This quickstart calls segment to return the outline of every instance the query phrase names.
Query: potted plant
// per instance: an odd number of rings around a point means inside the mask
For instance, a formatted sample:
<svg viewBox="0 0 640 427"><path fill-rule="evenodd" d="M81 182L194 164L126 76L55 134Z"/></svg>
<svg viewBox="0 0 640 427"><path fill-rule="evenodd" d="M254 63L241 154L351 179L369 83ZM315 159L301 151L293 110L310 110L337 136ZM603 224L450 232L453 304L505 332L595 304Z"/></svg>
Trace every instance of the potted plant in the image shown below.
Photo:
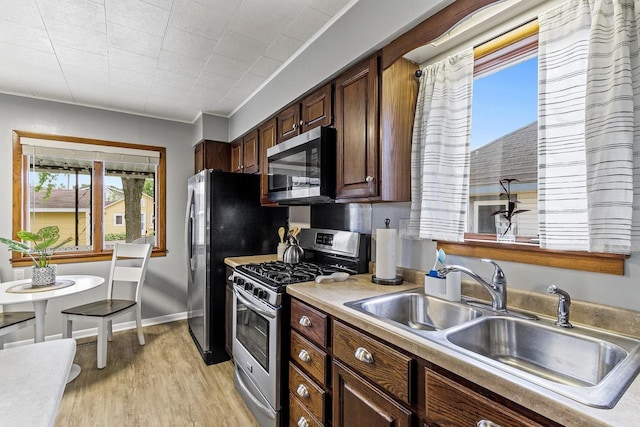
<svg viewBox="0 0 640 427"><path fill-rule="evenodd" d="M8 246L9 250L29 255L35 264L32 271L32 286L41 286L50 285L55 283L55 266L49 265L51 257L58 248L72 240L70 237L59 243L57 243L60 237L58 226L48 226L42 228L35 233L23 230L19 231L17 235L22 241L14 240L0 237L0 242ZM34 243L32 247L30 244L24 242Z"/></svg>
<svg viewBox="0 0 640 427"><path fill-rule="evenodd" d="M491 215L496 218L496 232L498 241L507 242L515 242L515 226L514 217L521 213L529 211L528 209L516 209L516 205L521 203L512 196L510 186L512 182L519 182L519 180L515 178L504 178L499 181L500 185L504 191L500 193L500 197L506 196L508 202L507 205L507 209L495 211Z"/></svg>

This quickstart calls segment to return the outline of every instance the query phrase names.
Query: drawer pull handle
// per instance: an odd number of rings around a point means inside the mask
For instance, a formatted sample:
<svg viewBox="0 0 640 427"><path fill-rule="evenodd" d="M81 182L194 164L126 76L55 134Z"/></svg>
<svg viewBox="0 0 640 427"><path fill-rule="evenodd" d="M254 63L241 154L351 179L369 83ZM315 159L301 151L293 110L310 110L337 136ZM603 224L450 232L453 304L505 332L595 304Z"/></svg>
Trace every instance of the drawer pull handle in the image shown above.
<svg viewBox="0 0 640 427"><path fill-rule="evenodd" d="M366 180L367 183L373 182L374 179L373 176L367 176L365 180Z"/></svg>
<svg viewBox="0 0 640 427"><path fill-rule="evenodd" d="M297 423L298 427L309 427L310 424L309 423L304 416L300 417Z"/></svg>
<svg viewBox="0 0 640 427"><path fill-rule="evenodd" d="M307 388L302 384L299 384L299 385L296 392L301 397L306 399L309 398L309 392Z"/></svg>
<svg viewBox="0 0 640 427"><path fill-rule="evenodd" d="M299 320L299 324L306 327L310 327L312 324L311 320L309 317L302 315Z"/></svg>
<svg viewBox="0 0 640 427"><path fill-rule="evenodd" d="M301 361L302 361L307 363L311 361L311 358L308 352L304 349L303 349L299 352L298 357Z"/></svg>
<svg viewBox="0 0 640 427"><path fill-rule="evenodd" d="M484 420L484 419L477 422L477 427L500 427L500 425L494 422L488 420Z"/></svg>
<svg viewBox="0 0 640 427"><path fill-rule="evenodd" d="M372 364L374 363L374 359L371 353L366 349L362 347L358 347L355 352L355 355L356 359L368 364Z"/></svg>

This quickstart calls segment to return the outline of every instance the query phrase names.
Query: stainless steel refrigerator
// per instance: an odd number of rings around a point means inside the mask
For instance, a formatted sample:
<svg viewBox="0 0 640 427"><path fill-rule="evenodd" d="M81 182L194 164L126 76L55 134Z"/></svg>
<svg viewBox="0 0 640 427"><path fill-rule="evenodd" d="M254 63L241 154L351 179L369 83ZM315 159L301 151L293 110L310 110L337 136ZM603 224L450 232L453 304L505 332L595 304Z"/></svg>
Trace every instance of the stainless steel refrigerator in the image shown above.
<svg viewBox="0 0 640 427"><path fill-rule="evenodd" d="M205 170L188 179L188 199L185 223L187 269L188 273L188 299L187 303L189 331L206 364L218 363L230 359L225 350L225 308L226 268L223 258L230 257L276 253L278 240L277 228L286 224L288 208L260 206L260 184L259 175L232 173L210 170Z"/></svg>

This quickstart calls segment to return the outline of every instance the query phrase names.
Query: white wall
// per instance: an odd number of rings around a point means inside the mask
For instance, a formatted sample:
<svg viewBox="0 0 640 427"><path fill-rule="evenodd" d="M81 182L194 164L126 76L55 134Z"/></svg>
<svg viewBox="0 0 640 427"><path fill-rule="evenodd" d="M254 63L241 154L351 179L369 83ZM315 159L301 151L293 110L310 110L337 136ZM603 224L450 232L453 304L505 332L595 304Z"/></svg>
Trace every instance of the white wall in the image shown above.
<svg viewBox="0 0 640 427"><path fill-rule="evenodd" d="M12 130L19 130L152 145L165 147L167 155L167 194L166 215L168 256L150 259L143 297L143 319L185 312L187 294L184 255L183 221L186 202L186 183L193 170L192 125L188 124L45 101L0 94L0 184L0 236L11 236L12 202ZM60 309L106 297L106 286L102 285L94 290L72 297L50 301L47 308L46 335L61 333ZM109 268L109 261L88 263L62 264L58 266L58 274L91 274L107 277ZM6 248L2 247L0 251L0 278L4 281L13 280L13 273ZM90 328L90 324L73 325L75 329ZM132 320L124 316L122 321Z"/></svg>
<svg viewBox="0 0 640 427"><path fill-rule="evenodd" d="M640 255L635 251L625 262L625 275L621 276L515 263L503 261L498 261L505 273L509 287L541 293L545 293L550 284L555 284L569 292L573 299L608 305L640 311ZM420 240L398 239L396 253L398 266L414 269L425 270L431 269L435 261L435 242L428 240ZM391 203L387 204L373 204L372 229L383 228L385 217L391 220L390 228L399 228L399 219L409 218L410 203ZM447 264L462 264L477 272L483 277L490 279L494 267L481 262L479 259L452 255L447 257Z"/></svg>
<svg viewBox="0 0 640 427"><path fill-rule="evenodd" d="M331 31L321 35L303 52L249 101L231 116L229 125L230 141L248 130L312 88L336 75L341 70L381 48L392 40L452 1L448 0L417 1L413 0L368 0L357 2L331 27Z"/></svg>

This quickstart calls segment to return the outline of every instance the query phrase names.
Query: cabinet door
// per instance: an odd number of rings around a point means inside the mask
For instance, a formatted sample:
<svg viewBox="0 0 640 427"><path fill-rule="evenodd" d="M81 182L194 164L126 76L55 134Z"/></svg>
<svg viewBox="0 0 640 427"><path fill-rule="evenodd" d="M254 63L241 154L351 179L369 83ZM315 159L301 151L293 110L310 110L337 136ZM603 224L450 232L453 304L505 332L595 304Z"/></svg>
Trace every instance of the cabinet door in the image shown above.
<svg viewBox="0 0 640 427"><path fill-rule="evenodd" d="M230 167L230 143L211 140L205 140L196 145L194 152L195 159L194 164L194 173L197 173L205 169L216 169L224 171L229 171Z"/></svg>
<svg viewBox="0 0 640 427"><path fill-rule="evenodd" d="M255 173L259 171L259 151L258 130L256 129L251 132L243 137L243 173Z"/></svg>
<svg viewBox="0 0 640 427"><path fill-rule="evenodd" d="M299 123L300 115L299 110L300 108L297 103L280 112L277 116L277 125L278 135L277 142L279 143L298 135L299 133Z"/></svg>
<svg viewBox="0 0 640 427"><path fill-rule="evenodd" d="M231 172L242 173L243 171L243 147L242 138L236 140L231 143Z"/></svg>
<svg viewBox="0 0 640 427"><path fill-rule="evenodd" d="M374 387L370 385L362 378L334 360L333 367L333 427L368 427L372 426L381 427L411 427L411 412Z"/></svg>
<svg viewBox="0 0 640 427"><path fill-rule="evenodd" d="M430 370L425 369L425 383L426 390L425 394L426 412L429 423L435 426L474 426L481 421L490 421L500 426L521 427L540 427L538 423L502 405L463 386L452 380Z"/></svg>
<svg viewBox="0 0 640 427"><path fill-rule="evenodd" d="M302 100L301 107L301 132L305 132L316 127L330 125L332 121L332 87L330 83L317 91L306 97Z"/></svg>
<svg viewBox="0 0 640 427"><path fill-rule="evenodd" d="M276 130L276 118L274 117L259 127L260 155L260 161L261 169L260 167L261 179L261 205L277 205L277 203L273 203L267 198L268 190L268 171L267 150L276 144L277 133Z"/></svg>
<svg viewBox="0 0 640 427"><path fill-rule="evenodd" d="M336 115L337 143L337 181L336 198L341 199L366 199L378 196L378 147L379 141L378 106L378 89L379 85L377 57L373 57L348 71L336 80Z"/></svg>

